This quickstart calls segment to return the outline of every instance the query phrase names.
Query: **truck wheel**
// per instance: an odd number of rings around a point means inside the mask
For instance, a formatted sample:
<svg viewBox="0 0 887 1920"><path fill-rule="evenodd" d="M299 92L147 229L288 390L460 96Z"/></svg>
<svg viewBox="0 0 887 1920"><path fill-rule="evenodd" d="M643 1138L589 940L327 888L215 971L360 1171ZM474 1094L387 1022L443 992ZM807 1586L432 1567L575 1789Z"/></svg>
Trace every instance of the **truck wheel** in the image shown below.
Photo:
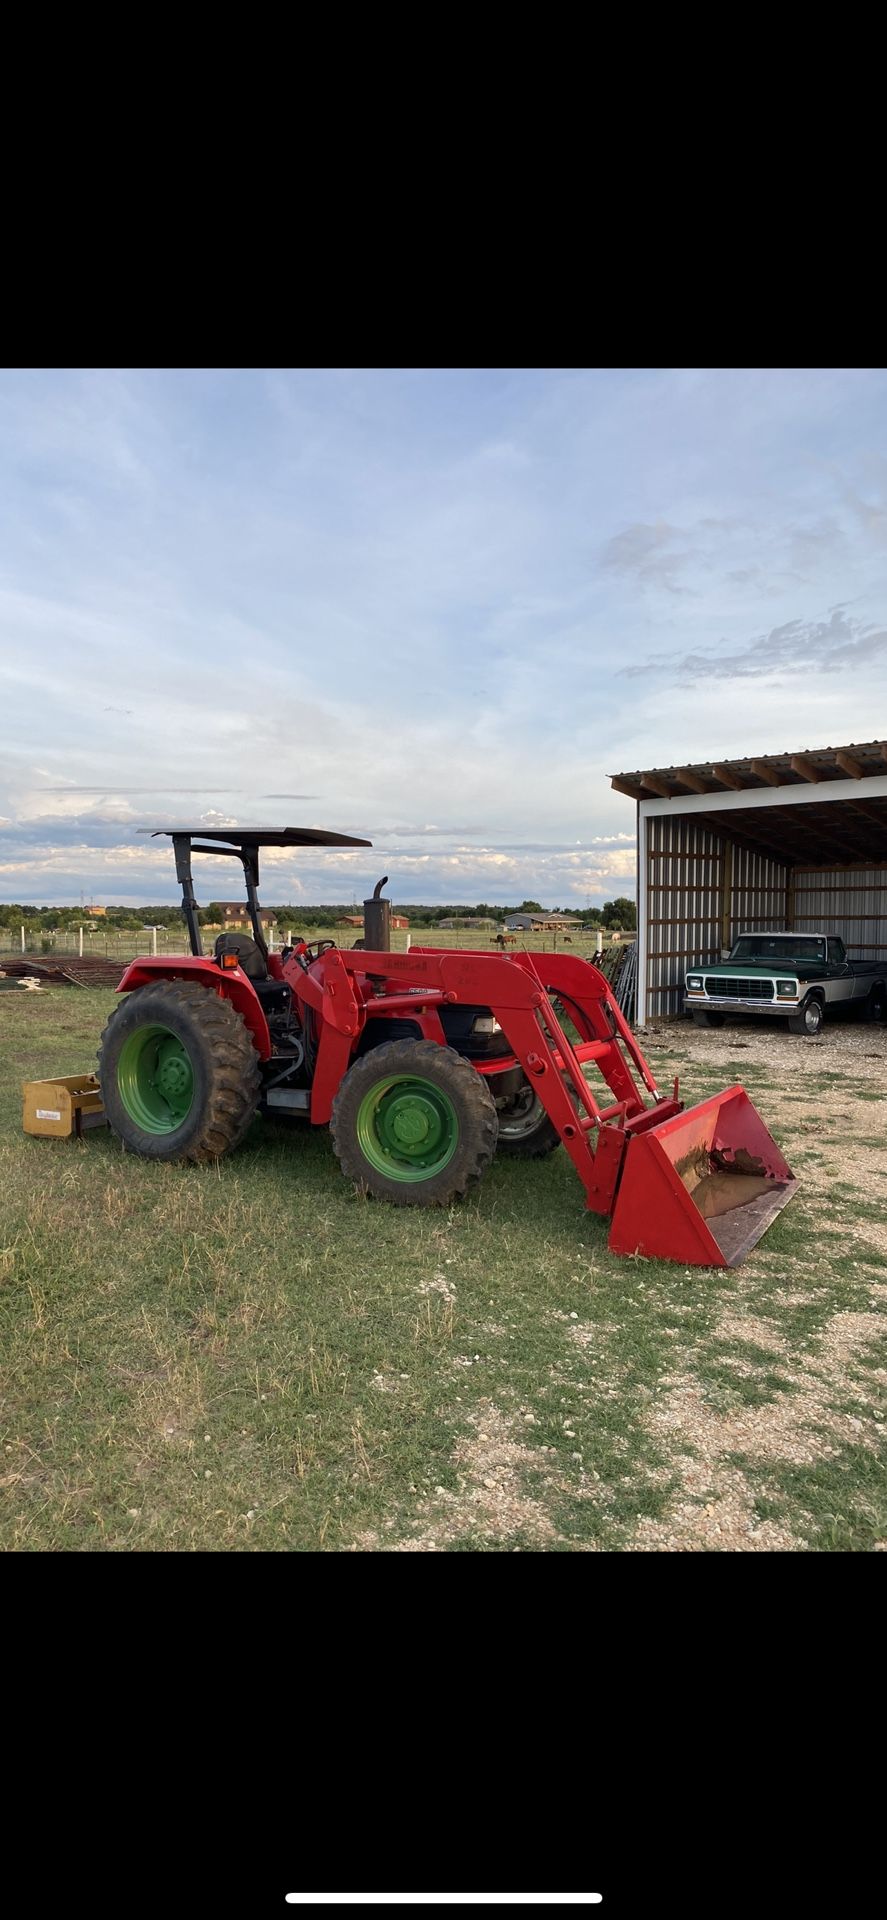
<svg viewBox="0 0 887 1920"><path fill-rule="evenodd" d="M514 1157L533 1158L545 1157L560 1145L560 1135L532 1087L527 1082L504 1109L498 1111L498 1152Z"/></svg>
<svg viewBox="0 0 887 1920"><path fill-rule="evenodd" d="M811 1037L819 1033L823 1023L823 1006L818 998L811 996L802 1005L797 1014L791 1016L788 1021L789 1030L794 1033L802 1034Z"/></svg>
<svg viewBox="0 0 887 1920"><path fill-rule="evenodd" d="M883 1023L887 1017L887 992L883 984L878 983L871 991L868 997L866 1012L868 1019L873 1022Z"/></svg>
<svg viewBox="0 0 887 1920"><path fill-rule="evenodd" d="M692 1015L693 1022L695 1026L718 1028L723 1026L725 1017L723 1013L718 1011L693 1010Z"/></svg>
<svg viewBox="0 0 887 1920"><path fill-rule="evenodd" d="M97 1068L105 1111L112 1129L129 1149L151 1159L205 1162L217 1159L241 1142L256 1111L261 1081L258 1058L246 1026L229 1001L196 983L161 981L129 993L113 1013L102 1035Z"/></svg>
<svg viewBox="0 0 887 1920"><path fill-rule="evenodd" d="M444 1205L461 1196L482 1178L496 1151L499 1116L484 1078L454 1050L431 1041L400 1040L380 1045L352 1064L342 1081L332 1108L331 1131L334 1148L345 1175L362 1189L401 1205Z"/></svg>

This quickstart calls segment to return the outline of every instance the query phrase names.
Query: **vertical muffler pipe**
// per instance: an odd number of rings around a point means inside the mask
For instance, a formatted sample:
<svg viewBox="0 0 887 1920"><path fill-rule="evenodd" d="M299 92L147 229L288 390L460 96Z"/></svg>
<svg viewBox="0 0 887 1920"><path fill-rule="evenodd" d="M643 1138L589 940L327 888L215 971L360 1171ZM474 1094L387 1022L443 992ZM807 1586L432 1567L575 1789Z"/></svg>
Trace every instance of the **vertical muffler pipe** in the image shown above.
<svg viewBox="0 0 887 1920"><path fill-rule="evenodd" d="M363 901L365 947L371 951L391 951L391 932L390 923L391 905L389 900L381 898L381 890L388 882L388 876L384 876L375 886L373 896Z"/></svg>

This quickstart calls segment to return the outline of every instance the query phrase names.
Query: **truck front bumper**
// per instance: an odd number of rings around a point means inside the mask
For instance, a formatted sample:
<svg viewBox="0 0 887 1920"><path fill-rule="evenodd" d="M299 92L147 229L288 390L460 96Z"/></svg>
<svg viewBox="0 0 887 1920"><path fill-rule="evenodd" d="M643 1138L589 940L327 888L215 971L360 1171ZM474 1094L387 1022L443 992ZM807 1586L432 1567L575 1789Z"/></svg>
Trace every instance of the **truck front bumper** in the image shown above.
<svg viewBox="0 0 887 1920"><path fill-rule="evenodd" d="M766 1001L733 997L718 997L695 995L686 995L683 1004L685 1012L702 1011L735 1012L786 1017L796 1012L800 1003L797 998Z"/></svg>

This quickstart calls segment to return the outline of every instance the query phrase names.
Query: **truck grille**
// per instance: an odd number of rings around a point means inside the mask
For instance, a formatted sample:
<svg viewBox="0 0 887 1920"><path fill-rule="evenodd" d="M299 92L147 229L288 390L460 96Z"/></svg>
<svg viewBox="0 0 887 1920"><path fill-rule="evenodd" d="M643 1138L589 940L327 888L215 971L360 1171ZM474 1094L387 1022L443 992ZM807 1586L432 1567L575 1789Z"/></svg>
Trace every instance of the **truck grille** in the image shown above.
<svg viewBox="0 0 887 1920"><path fill-rule="evenodd" d="M774 988L772 980L760 978L718 977L710 977L705 980L706 993L711 997L720 998L753 999L772 1001L774 997Z"/></svg>

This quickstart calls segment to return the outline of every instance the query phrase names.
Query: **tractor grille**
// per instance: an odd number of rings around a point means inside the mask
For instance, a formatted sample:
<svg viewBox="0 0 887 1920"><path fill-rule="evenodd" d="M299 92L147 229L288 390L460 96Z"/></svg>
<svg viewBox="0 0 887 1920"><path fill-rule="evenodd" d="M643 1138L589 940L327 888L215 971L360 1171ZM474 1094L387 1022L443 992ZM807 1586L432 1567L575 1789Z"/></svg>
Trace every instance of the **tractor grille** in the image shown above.
<svg viewBox="0 0 887 1920"><path fill-rule="evenodd" d="M710 977L705 980L706 993L711 997L720 998L753 999L771 1001L774 997L773 980L761 978Z"/></svg>

